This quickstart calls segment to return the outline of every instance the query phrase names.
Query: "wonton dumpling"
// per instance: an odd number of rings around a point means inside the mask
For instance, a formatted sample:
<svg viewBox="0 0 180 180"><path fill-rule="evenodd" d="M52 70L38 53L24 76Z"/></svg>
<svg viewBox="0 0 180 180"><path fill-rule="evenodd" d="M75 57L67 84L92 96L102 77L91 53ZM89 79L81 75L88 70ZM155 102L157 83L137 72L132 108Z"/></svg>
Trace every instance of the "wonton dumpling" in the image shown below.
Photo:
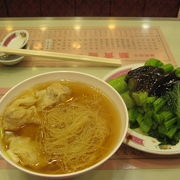
<svg viewBox="0 0 180 180"><path fill-rule="evenodd" d="M18 129L25 124L36 123L34 124L39 124L39 120L35 106L32 106L26 109L25 107L21 106L11 106L5 111L3 120L2 124L4 129L7 130L16 130Z"/></svg>
<svg viewBox="0 0 180 180"><path fill-rule="evenodd" d="M15 161L16 163L21 162L23 162L23 165L28 166L34 168L41 168L47 164L47 162L43 157L39 150L39 146L36 142L32 141L29 137L20 137L17 136L9 138L9 148L7 151L7 152L11 159Z"/></svg>
<svg viewBox="0 0 180 180"><path fill-rule="evenodd" d="M19 99L19 98L13 102L14 103L10 106L22 106L27 108L28 107L32 106L36 103L37 99L36 101L35 97L31 96L27 96L29 97L24 97Z"/></svg>
<svg viewBox="0 0 180 180"><path fill-rule="evenodd" d="M38 100L38 107L39 107L43 109L47 107L51 106L57 103L57 102L65 100L67 96L71 93L71 91L68 87L64 86L59 83L54 83L52 84L45 89L43 90L38 91L36 94L36 96Z"/></svg>

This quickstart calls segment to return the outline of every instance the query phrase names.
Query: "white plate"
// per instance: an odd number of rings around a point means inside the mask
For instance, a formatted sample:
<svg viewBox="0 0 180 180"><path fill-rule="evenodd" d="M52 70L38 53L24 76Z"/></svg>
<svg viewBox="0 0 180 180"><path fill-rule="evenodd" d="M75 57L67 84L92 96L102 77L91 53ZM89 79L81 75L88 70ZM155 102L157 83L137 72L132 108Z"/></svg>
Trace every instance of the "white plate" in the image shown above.
<svg viewBox="0 0 180 180"><path fill-rule="evenodd" d="M156 139L146 135L144 135L139 131L128 128L128 130L124 143L136 149L146 152L150 153L166 155L179 154L180 152L180 142L174 146L169 145L165 147L168 149L162 149L162 147L160 148L158 144L161 143ZM113 79L124 74L125 74L129 73L127 72L138 67L143 66L143 64L133 64L135 65L124 66L120 68L114 70L107 74L103 79L106 81L112 79Z"/></svg>

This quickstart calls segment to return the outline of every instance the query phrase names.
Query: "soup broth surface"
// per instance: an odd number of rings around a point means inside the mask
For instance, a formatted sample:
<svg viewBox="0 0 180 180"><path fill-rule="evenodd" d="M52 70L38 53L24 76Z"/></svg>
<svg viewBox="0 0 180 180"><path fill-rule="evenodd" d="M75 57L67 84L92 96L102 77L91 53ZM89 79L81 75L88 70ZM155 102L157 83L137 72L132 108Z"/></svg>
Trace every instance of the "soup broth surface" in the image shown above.
<svg viewBox="0 0 180 180"><path fill-rule="evenodd" d="M16 163L25 168L33 171L48 174L62 174L74 172L84 169L94 164L102 159L110 152L117 142L119 138L120 122L119 116L117 110L108 97L107 97L99 90L82 83L67 81L54 81L37 85L23 92L10 103L5 109L0 118L2 127L3 134L1 138L2 147L6 155Z"/></svg>

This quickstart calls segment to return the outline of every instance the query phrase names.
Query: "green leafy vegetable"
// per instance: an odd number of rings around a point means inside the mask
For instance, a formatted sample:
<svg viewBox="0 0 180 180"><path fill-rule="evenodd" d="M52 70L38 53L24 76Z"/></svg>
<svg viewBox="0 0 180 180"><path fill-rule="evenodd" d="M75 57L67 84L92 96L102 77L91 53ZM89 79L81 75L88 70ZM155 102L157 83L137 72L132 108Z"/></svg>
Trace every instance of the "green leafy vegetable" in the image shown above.
<svg viewBox="0 0 180 180"><path fill-rule="evenodd" d="M124 76L120 76L114 79L108 81L109 84L113 87L120 93L122 93L126 91L127 89L127 82L126 84L125 79L126 75L122 75Z"/></svg>
<svg viewBox="0 0 180 180"><path fill-rule="evenodd" d="M172 91L169 91L166 95L166 99L168 103L167 104L168 106L172 111L173 112L178 116L179 119L180 117L180 82L177 82L174 86Z"/></svg>
<svg viewBox="0 0 180 180"><path fill-rule="evenodd" d="M177 117L175 117L165 122L164 123L165 127L168 129L170 129L172 126L173 125L177 122Z"/></svg>
<svg viewBox="0 0 180 180"><path fill-rule="evenodd" d="M167 73L173 70L174 68L172 64L166 64L160 67L165 71L163 72Z"/></svg>
<svg viewBox="0 0 180 180"><path fill-rule="evenodd" d="M141 106L146 103L147 97L148 97L148 93L146 92L133 92L132 95L133 99L134 99L137 106Z"/></svg>
<svg viewBox="0 0 180 180"><path fill-rule="evenodd" d="M161 97L157 99L153 102L153 106L156 113L157 112L166 104L166 100L163 98Z"/></svg>
<svg viewBox="0 0 180 180"><path fill-rule="evenodd" d="M134 100L133 100L128 91L121 94L121 95L128 109L131 108L133 108L135 104Z"/></svg>
<svg viewBox="0 0 180 180"><path fill-rule="evenodd" d="M176 76L180 78L180 67L179 67L175 69L175 72Z"/></svg>
<svg viewBox="0 0 180 180"><path fill-rule="evenodd" d="M132 108L133 109L129 109L128 112L129 117L129 121L134 122L136 121L139 113L138 112L136 109Z"/></svg>
<svg viewBox="0 0 180 180"><path fill-rule="evenodd" d="M147 97L147 103L150 104L154 102L157 98L154 96L150 96L152 97Z"/></svg>
<svg viewBox="0 0 180 180"><path fill-rule="evenodd" d="M159 67L163 65L163 64L160 60L153 58L151 58L145 62L145 66L150 66Z"/></svg>
<svg viewBox="0 0 180 180"><path fill-rule="evenodd" d="M149 132L153 124L152 117L152 112L147 112L149 113L146 113L143 119L140 123L140 128L142 131L143 132L146 134Z"/></svg>

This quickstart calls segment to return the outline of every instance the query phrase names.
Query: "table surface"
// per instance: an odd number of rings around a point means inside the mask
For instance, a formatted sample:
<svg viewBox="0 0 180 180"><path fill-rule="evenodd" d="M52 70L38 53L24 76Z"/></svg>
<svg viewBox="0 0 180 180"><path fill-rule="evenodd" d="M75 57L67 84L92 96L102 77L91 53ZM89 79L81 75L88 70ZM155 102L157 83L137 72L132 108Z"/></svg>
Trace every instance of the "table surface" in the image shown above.
<svg viewBox="0 0 180 180"><path fill-rule="evenodd" d="M152 27L156 26L160 28L163 34L171 52L178 66L180 65L180 52L179 48L180 36L180 23L179 19L140 18L21 18L13 18L11 19L0 19L0 28L9 31L16 27L21 27L30 28L35 27L44 28L44 29L53 27L74 26L72 27L91 26L106 27L110 26L125 27ZM106 166L98 168L80 176L71 179L94 179L92 180L101 179L114 179L112 180L120 179L124 180L139 179L143 179L143 178L147 180L152 179L161 179L165 180L170 178L175 179L179 179L180 164L180 160L176 161L176 157L168 157L166 160L166 157L156 159L156 156L149 155L149 156L145 154L146 160L143 159L144 154L140 152L136 152L141 158L134 157L133 161L130 159L126 158L126 162L129 166L124 167L120 165L123 158L119 159L116 163L112 162L111 168L106 167ZM5 66L0 66L0 88L8 89L16 84L21 81L27 78L44 72L60 70L70 70L83 72L91 74L96 76L102 78L108 73L115 69L115 67L100 67L102 66L94 67L89 66L65 67L57 66L51 67L45 66L47 67L30 66L26 67L16 66L11 67ZM39 177L35 177L22 172L6 165L0 165L0 180L28 180L32 179L39 180L44 179ZM135 160L137 164L142 164L137 167L130 163L135 162ZM164 161L165 166L161 165ZM176 166L172 164L176 163ZM153 157L152 159L149 157Z"/></svg>

